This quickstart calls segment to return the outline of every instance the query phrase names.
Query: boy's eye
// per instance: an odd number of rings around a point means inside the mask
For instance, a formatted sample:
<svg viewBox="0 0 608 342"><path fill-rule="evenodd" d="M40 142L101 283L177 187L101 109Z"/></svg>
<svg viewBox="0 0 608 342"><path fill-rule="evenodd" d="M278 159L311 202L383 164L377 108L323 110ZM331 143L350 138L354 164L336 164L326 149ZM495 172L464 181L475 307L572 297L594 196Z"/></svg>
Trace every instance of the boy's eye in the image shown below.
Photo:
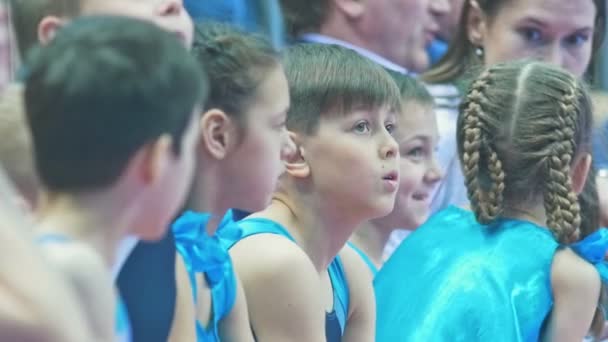
<svg viewBox="0 0 608 342"><path fill-rule="evenodd" d="M421 157L423 156L423 152L424 152L422 148L418 147L417 148L411 149L408 153L408 155L416 158Z"/></svg>
<svg viewBox="0 0 608 342"><path fill-rule="evenodd" d="M396 125L393 123L389 123L388 125L387 123L385 127L387 131L391 134L393 134L396 128Z"/></svg>
<svg viewBox="0 0 608 342"><path fill-rule="evenodd" d="M354 126L354 131L358 133L368 133L370 130L369 122L363 121L358 123Z"/></svg>

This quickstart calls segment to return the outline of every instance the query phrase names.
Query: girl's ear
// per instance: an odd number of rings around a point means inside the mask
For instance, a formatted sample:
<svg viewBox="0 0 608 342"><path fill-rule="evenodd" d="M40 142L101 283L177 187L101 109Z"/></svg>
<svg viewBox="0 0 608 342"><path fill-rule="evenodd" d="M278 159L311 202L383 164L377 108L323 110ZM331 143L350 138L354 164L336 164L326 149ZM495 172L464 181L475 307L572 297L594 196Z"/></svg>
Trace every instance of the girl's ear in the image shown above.
<svg viewBox="0 0 608 342"><path fill-rule="evenodd" d="M576 160L571 171L572 183L573 190L577 195L583 192L584 187L591 168L592 160L590 153L586 153Z"/></svg>
<svg viewBox="0 0 608 342"><path fill-rule="evenodd" d="M210 109L202 115L199 122L200 132L200 136L199 140L202 148L211 158L218 160L224 160L233 147L238 144L238 138L237 134L238 130L237 123L229 117L226 113L219 109Z"/></svg>

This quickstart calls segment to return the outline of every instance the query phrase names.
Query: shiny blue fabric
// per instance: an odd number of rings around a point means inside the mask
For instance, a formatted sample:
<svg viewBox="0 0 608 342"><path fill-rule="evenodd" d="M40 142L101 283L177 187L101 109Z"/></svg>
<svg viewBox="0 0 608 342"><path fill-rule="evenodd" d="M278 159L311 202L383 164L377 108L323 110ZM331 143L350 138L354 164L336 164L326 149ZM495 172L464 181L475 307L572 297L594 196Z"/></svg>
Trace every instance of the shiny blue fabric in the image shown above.
<svg viewBox="0 0 608 342"><path fill-rule="evenodd" d="M560 247L548 229L526 221L502 219L488 226L479 225L471 212L454 207L450 207L433 216L430 220L407 238L383 267L374 280L377 303L377 341L537 341L541 337L543 324L549 313L553 303L551 294L550 273L554 253ZM601 229L583 240L570 246L577 253L596 267L603 281L608 280L608 271L604 259L608 246L608 230Z"/></svg>
<svg viewBox="0 0 608 342"><path fill-rule="evenodd" d="M236 299L236 277L230 257L226 249L217 235L211 236L207 235L206 227L211 215L191 212L186 212L173 223L172 229L175 236L176 248L183 258L191 280L194 300L197 301L197 287L195 275L200 273L204 274L207 284L211 288L212 312L213 316L209 326L205 327L205 323L197 322L196 326L197 332L197 338L198 342L209 341L220 341L218 327L220 320L229 314L233 307ZM231 210L222 219L218 229L234 221Z"/></svg>
<svg viewBox="0 0 608 342"><path fill-rule="evenodd" d="M489 226L479 225L472 213L455 207L449 207L433 216L427 223L408 236L379 272L374 281L377 304L377 342L402 341L509 341L538 341L543 323L552 306L550 271L552 260L558 245L549 230L524 221L502 219Z"/></svg>
<svg viewBox="0 0 608 342"><path fill-rule="evenodd" d="M334 298L334 304L333 311L326 314L326 337L328 342L339 342L344 332L348 315L349 299L349 292L347 279L340 256L336 256L329 266L328 271L333 290ZM295 243L294 239L289 232L285 228L274 221L268 219L258 218L251 218L242 220L235 224L231 224L221 228L218 232L223 241L227 243L227 247L230 248L240 240L253 235L260 234L274 234L283 236Z"/></svg>

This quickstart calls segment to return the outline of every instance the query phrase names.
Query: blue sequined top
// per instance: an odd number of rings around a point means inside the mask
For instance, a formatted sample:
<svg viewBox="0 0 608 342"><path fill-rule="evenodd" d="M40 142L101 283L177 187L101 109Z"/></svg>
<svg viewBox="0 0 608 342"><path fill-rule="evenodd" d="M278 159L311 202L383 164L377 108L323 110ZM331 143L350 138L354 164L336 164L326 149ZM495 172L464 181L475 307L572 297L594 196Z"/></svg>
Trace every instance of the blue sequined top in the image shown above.
<svg viewBox="0 0 608 342"><path fill-rule="evenodd" d="M186 212L173 223L172 227L175 237L177 251L183 258L191 280L194 300L197 301L197 291L196 274L203 274L211 291L212 311L213 316L209 326L205 326L205 323L197 321L196 327L197 331L197 338L198 342L220 341L218 329L220 321L229 314L233 307L236 299L236 277L231 260L226 248L224 248L218 235L208 236L206 226L210 218L210 214L203 214L191 212ZM229 211L224 217L217 230L233 221L233 212Z"/></svg>
<svg viewBox="0 0 608 342"><path fill-rule="evenodd" d="M538 341L542 331L543 324L553 306L550 273L554 253L560 247L549 230L529 222L510 219L502 219L488 226L481 226L475 219L473 213L454 207L449 207L433 216L430 220L407 238L378 273L374 281L377 304L377 342L407 341ZM571 247L584 258L594 264L605 280L603 259L608 243L608 232L603 229Z"/></svg>

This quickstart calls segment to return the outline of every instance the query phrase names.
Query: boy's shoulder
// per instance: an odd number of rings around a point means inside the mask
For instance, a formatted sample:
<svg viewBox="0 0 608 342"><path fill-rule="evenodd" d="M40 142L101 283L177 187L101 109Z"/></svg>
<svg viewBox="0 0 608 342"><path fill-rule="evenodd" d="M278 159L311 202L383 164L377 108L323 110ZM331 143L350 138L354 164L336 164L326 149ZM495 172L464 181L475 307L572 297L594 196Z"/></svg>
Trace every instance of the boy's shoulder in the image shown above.
<svg viewBox="0 0 608 342"><path fill-rule="evenodd" d="M311 260L302 248L287 236L271 233L261 233L248 236L238 241L230 250L230 255L233 261L236 272L246 288L269 287L277 286L281 287L285 286L297 288L301 286L312 286L309 284L318 284L318 273Z"/></svg>
<svg viewBox="0 0 608 342"><path fill-rule="evenodd" d="M256 268L282 270L291 272L295 266L305 266L305 269L314 269L312 262L304 250L293 241L285 236L272 233L261 233L254 235L248 236L235 243L230 250L230 255L235 263L246 264L250 266L252 270Z"/></svg>
<svg viewBox="0 0 608 342"><path fill-rule="evenodd" d="M66 240L53 243L38 243L47 262L67 280L75 292L77 298L85 311L91 332L101 340L110 340L114 338L114 319L116 299L111 274L101 255L90 246L83 242L71 240Z"/></svg>
<svg viewBox="0 0 608 342"><path fill-rule="evenodd" d="M77 277L72 280L95 275L108 275L104 262L100 254L96 252L93 248L82 242L71 240L67 241L60 241L56 243L38 243L44 254L45 258L55 267L60 271L71 277Z"/></svg>
<svg viewBox="0 0 608 342"><path fill-rule="evenodd" d="M323 336L324 315L318 314L323 312L323 307L319 297L321 292L318 272L309 257L296 243L284 236L266 233L250 236L241 240L229 250L237 273L247 296L248 309L252 318L251 323L258 338L264 340L322 341Z"/></svg>

